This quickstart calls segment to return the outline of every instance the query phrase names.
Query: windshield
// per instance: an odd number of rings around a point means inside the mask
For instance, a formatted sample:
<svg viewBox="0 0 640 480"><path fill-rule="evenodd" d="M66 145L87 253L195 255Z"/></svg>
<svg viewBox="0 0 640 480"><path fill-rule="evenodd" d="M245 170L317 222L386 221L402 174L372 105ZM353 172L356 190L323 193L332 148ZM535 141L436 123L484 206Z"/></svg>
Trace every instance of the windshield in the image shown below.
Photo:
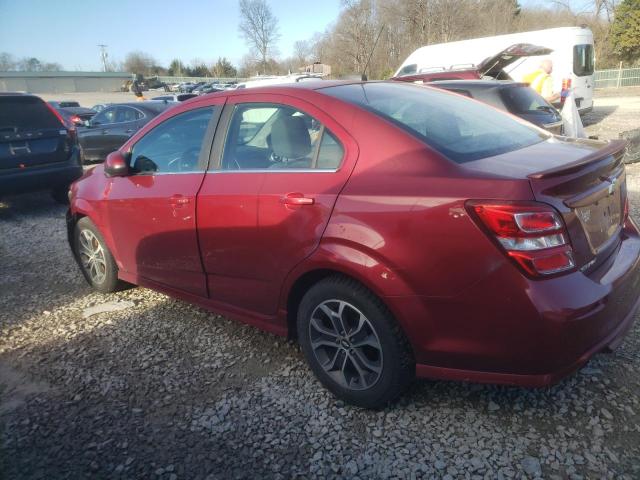
<svg viewBox="0 0 640 480"><path fill-rule="evenodd" d="M418 138L453 161L461 163L517 150L545 140L549 136L534 127L523 124L492 108L459 95L451 94L424 87L402 83L381 82L373 83L344 85L322 89L323 92L364 108L389 121Z"/></svg>

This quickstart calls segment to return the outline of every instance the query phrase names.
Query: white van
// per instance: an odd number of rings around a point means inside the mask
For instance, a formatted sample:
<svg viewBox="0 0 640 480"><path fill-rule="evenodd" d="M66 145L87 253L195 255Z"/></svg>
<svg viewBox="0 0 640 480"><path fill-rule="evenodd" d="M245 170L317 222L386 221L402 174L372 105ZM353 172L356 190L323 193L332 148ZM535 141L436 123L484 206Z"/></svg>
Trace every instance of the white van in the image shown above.
<svg viewBox="0 0 640 480"><path fill-rule="evenodd" d="M560 92L564 81L570 80L576 99L577 106L581 113L591 110L593 106L594 70L594 59L593 36L591 30L585 27L564 27L543 30L480 38L425 46L416 50L405 60L396 73L395 77L445 70L471 68L478 65L485 59L515 44L523 43L546 47L553 50L552 54L544 55L553 61L553 71L554 91ZM542 57L533 57L521 58L504 69L514 81L522 81L524 76L538 68Z"/></svg>

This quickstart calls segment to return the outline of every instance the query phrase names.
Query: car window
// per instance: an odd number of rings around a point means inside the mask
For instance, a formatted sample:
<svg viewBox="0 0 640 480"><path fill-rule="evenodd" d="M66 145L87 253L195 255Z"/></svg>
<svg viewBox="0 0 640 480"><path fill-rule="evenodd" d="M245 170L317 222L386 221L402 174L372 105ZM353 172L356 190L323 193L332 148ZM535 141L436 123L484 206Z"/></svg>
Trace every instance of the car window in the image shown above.
<svg viewBox="0 0 640 480"><path fill-rule="evenodd" d="M136 120L142 118L143 115L137 110L130 107L122 106L118 108L117 106L115 119L116 123L120 123L131 122Z"/></svg>
<svg viewBox="0 0 640 480"><path fill-rule="evenodd" d="M398 73L398 76L410 75L416 73L417 71L417 64L409 64L411 65L407 65L401 69Z"/></svg>
<svg viewBox="0 0 640 480"><path fill-rule="evenodd" d="M528 126L513 119L508 115L492 108L459 95L450 95L434 89L398 82L378 82L380 83L354 84L323 88L322 92L359 106L388 121L419 139L453 161L461 163L509 152L541 142L549 136L532 126Z"/></svg>
<svg viewBox="0 0 640 480"><path fill-rule="evenodd" d="M106 108L97 114L91 119L91 123L96 125L101 124L108 124L115 123L116 119L116 110L115 106L110 108Z"/></svg>
<svg viewBox="0 0 640 480"><path fill-rule="evenodd" d="M453 88L447 88L445 87L446 90L462 95L472 98L473 98L472 94L468 90Z"/></svg>
<svg viewBox="0 0 640 480"><path fill-rule="evenodd" d="M6 95L8 96L0 96L0 134L9 133L19 133L24 131L28 131L42 129L60 129L62 126L59 120L52 111L40 98L32 96Z"/></svg>
<svg viewBox="0 0 640 480"><path fill-rule="evenodd" d="M573 46L573 70L575 75L582 76L592 75L594 72L594 60L593 45L589 44L582 44Z"/></svg>
<svg viewBox="0 0 640 480"><path fill-rule="evenodd" d="M337 169L341 163L344 151L337 139L317 120L304 112L287 106L268 104L249 104L235 107L228 130L223 153L221 168L227 170L252 170L323 169Z"/></svg>
<svg viewBox="0 0 640 480"><path fill-rule="evenodd" d="M133 172L139 174L156 174L197 172L203 170L198 162L205 134L214 111L214 107L207 107L186 112L170 118L159 124L140 139L131 149L130 166Z"/></svg>
<svg viewBox="0 0 640 480"><path fill-rule="evenodd" d="M500 90L500 94L509 111L515 114L546 113L555 112L555 109L540 95L533 89L526 86L516 87L504 88Z"/></svg>

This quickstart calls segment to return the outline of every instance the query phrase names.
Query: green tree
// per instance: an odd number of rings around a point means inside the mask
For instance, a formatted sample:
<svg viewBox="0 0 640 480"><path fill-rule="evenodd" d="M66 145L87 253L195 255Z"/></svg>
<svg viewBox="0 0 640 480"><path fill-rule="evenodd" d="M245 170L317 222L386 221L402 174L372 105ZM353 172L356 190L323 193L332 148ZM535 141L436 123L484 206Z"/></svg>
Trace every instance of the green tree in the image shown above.
<svg viewBox="0 0 640 480"><path fill-rule="evenodd" d="M174 76L183 76L184 70L185 72L185 67L183 63L178 59L174 59L170 64L168 71L169 75Z"/></svg>
<svg viewBox="0 0 640 480"><path fill-rule="evenodd" d="M610 38L614 53L622 60L632 63L640 60L640 0L624 0L615 10L614 22L611 27Z"/></svg>
<svg viewBox="0 0 640 480"><path fill-rule="evenodd" d="M218 77L237 77L237 70L226 57L220 57L217 61L213 66L211 70L213 76Z"/></svg>

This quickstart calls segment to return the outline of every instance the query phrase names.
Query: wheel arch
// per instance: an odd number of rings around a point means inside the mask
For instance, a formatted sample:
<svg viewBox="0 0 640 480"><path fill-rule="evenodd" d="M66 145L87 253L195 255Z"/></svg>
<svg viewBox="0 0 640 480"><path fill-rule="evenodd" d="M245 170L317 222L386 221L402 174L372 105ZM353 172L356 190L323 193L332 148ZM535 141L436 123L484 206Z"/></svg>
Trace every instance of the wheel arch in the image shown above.
<svg viewBox="0 0 640 480"><path fill-rule="evenodd" d="M286 312L286 322L289 339L297 339L297 311L304 294L314 285L325 278L334 275L339 275L354 280L372 292L387 308L407 337L409 332L393 305L384 298L391 295L409 295L409 288L402 277L381 262L379 258L375 258L367 253L357 250L354 246L331 243L322 246L308 259L290 274L282 291L281 304Z"/></svg>

